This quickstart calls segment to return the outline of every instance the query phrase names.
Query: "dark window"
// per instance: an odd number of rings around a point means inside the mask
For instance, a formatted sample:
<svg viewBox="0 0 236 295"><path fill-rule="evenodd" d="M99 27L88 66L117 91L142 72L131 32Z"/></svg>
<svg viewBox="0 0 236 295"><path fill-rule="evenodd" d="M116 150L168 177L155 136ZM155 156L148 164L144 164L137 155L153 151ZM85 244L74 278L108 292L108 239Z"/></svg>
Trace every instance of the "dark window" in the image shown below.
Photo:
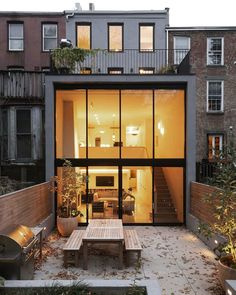
<svg viewBox="0 0 236 295"><path fill-rule="evenodd" d="M207 96L207 111L210 112L222 112L223 110L223 81L207 81L207 87L208 91Z"/></svg>
<svg viewBox="0 0 236 295"><path fill-rule="evenodd" d="M154 51L154 25L152 24L140 24L139 29L139 30L140 46L139 44L140 51Z"/></svg>
<svg viewBox="0 0 236 295"><path fill-rule="evenodd" d="M8 24L8 28L9 46L9 50L12 51L23 51L24 49L24 36L23 27L23 23L10 23Z"/></svg>
<svg viewBox="0 0 236 295"><path fill-rule="evenodd" d="M31 138L31 110L17 110L16 113L16 128L17 148L17 159L28 159L32 157L31 152L32 147Z"/></svg>
<svg viewBox="0 0 236 295"><path fill-rule="evenodd" d="M123 51L123 25L121 24L109 24L108 27L108 49L109 51L113 51L118 52Z"/></svg>
<svg viewBox="0 0 236 295"><path fill-rule="evenodd" d="M1 121L2 133L1 131L2 135L2 159L8 159L8 114L7 110L2 110L2 123Z"/></svg>
<svg viewBox="0 0 236 295"><path fill-rule="evenodd" d="M114 176L96 176L96 186L114 186Z"/></svg>
<svg viewBox="0 0 236 295"><path fill-rule="evenodd" d="M57 24L43 24L43 51L48 51L57 47Z"/></svg>
<svg viewBox="0 0 236 295"><path fill-rule="evenodd" d="M223 65L224 63L223 53L224 45L224 40L225 39L216 37L218 38L213 37L215 38L207 38L207 64L210 65Z"/></svg>
<svg viewBox="0 0 236 295"><path fill-rule="evenodd" d="M123 68L108 68L108 74L123 74Z"/></svg>

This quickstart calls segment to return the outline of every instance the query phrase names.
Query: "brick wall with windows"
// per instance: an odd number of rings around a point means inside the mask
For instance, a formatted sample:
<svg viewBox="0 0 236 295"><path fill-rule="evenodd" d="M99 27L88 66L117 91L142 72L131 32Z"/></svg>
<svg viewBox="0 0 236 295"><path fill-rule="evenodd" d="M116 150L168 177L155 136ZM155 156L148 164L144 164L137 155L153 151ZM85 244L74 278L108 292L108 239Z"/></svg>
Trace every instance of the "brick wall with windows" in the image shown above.
<svg viewBox="0 0 236 295"><path fill-rule="evenodd" d="M196 127L197 145L196 149L197 153L197 161L208 158L208 134L221 134L223 137L223 144L227 143L227 136L230 126L233 126L233 133L236 137L236 66L234 63L236 60L236 27L232 27L224 28L220 27L212 28L207 28L170 28L168 31L168 49L174 49L174 41L178 36L190 38L191 51L190 56L191 72L196 74L196 117L197 123ZM220 91L222 91L222 105L220 105ZM213 42L210 47L209 43L211 39Z"/></svg>
<svg viewBox="0 0 236 295"><path fill-rule="evenodd" d="M49 67L50 63L48 50L52 47L58 46L61 39L66 37L65 22L65 16L61 13L37 13L15 12L0 12L0 53L1 57L0 62L0 70L7 70L9 66L14 68L18 67L22 67L27 71L38 71L43 69L41 68Z"/></svg>

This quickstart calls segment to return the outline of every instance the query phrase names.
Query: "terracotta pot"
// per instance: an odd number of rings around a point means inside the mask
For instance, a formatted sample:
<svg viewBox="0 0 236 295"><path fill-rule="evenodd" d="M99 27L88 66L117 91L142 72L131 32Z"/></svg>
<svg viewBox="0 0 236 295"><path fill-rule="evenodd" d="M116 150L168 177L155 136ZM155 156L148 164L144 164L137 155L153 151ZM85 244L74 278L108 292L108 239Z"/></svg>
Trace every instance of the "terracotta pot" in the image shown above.
<svg viewBox="0 0 236 295"><path fill-rule="evenodd" d="M225 280L236 280L236 269L234 269L228 266L228 264L232 259L231 255L220 258L220 259L218 263L219 277L222 286L225 290Z"/></svg>
<svg viewBox="0 0 236 295"><path fill-rule="evenodd" d="M78 221L77 217L71 217L65 218L57 216L57 228L60 234L65 237L70 236L71 233L76 229L78 225Z"/></svg>

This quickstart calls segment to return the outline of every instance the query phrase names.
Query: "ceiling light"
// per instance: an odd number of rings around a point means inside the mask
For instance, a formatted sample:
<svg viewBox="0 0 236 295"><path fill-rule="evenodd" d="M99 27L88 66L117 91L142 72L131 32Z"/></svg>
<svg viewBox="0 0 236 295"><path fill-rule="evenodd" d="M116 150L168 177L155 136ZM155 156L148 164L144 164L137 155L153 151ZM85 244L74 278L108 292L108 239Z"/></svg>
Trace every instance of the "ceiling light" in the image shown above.
<svg viewBox="0 0 236 295"><path fill-rule="evenodd" d="M98 131L102 134L104 134L106 132L103 130Z"/></svg>
<svg viewBox="0 0 236 295"><path fill-rule="evenodd" d="M139 134L139 127L135 126L127 126L126 129L126 134L137 135Z"/></svg>

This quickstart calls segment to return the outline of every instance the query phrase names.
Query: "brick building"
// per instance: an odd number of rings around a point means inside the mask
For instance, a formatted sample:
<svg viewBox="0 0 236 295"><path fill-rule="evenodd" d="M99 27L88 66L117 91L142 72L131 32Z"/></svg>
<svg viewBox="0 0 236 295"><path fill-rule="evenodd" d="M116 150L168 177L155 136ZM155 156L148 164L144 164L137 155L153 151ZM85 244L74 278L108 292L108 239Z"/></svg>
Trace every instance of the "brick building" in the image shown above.
<svg viewBox="0 0 236 295"><path fill-rule="evenodd" d="M236 135L236 67L235 63L236 59L236 27L184 27L180 28L174 27L167 28L168 40L168 48L180 50L173 58L176 65L185 57L181 52L181 49L191 49L190 54L190 58L191 72L196 74L196 156L197 161L202 161L202 159L206 159L210 160L227 142L227 138L230 132Z"/></svg>
<svg viewBox="0 0 236 295"><path fill-rule="evenodd" d="M0 175L9 177L25 183L43 182L44 178L44 86L45 76L44 71L49 71L50 61L49 54L49 50L58 46L60 39L65 37L65 18L63 13L19 12L0 12L0 107L0 117L1 145L0 152L1 156Z"/></svg>

